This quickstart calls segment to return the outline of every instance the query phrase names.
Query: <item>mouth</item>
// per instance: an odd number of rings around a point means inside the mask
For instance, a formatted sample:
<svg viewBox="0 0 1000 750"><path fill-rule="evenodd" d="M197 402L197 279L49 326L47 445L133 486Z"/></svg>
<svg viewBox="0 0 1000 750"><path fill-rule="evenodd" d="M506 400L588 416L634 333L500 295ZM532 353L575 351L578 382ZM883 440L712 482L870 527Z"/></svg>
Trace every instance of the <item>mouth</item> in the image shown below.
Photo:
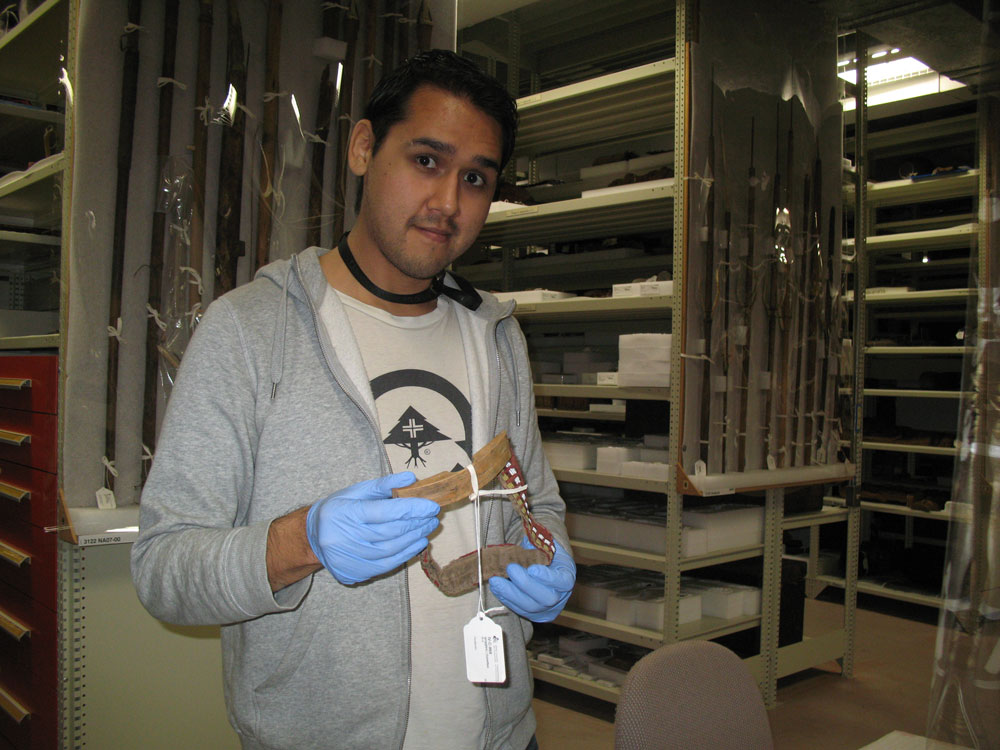
<svg viewBox="0 0 1000 750"><path fill-rule="evenodd" d="M444 228L429 226L414 225L413 227L420 235L429 240L436 243L443 243L448 241L452 235L452 232Z"/></svg>

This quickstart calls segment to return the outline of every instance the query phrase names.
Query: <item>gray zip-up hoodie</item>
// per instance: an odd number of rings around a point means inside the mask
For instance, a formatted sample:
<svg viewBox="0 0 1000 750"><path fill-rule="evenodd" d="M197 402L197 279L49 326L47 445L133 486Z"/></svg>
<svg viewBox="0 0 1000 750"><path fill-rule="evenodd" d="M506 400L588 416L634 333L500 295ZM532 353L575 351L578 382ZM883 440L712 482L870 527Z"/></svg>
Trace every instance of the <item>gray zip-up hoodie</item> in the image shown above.
<svg viewBox="0 0 1000 750"><path fill-rule="evenodd" d="M229 718L246 748L353 748L369 750L401 747L406 730L410 690L435 690L435 685L410 685L409 598L404 569L355 586L343 586L324 569L272 595L264 561L269 521L362 480L390 472L361 356L345 315L339 329L326 332L317 312L327 284L317 258L325 251L312 247L288 260L263 267L253 282L230 292L209 307L185 354L160 434L155 459L142 495L139 536L132 549L132 573L140 600L155 617L177 624L221 624L224 682ZM565 507L540 444L525 342L509 306L487 294L475 313L457 305L473 404L474 450L505 429L526 475L533 514L569 550L563 519ZM531 634L531 623L507 611L494 617L506 634L508 684L483 690L487 719L482 748L523 750L534 731L530 674L523 646ZM521 541L521 524L509 501L488 500L482 514L486 544ZM488 607L499 605L487 589Z"/></svg>

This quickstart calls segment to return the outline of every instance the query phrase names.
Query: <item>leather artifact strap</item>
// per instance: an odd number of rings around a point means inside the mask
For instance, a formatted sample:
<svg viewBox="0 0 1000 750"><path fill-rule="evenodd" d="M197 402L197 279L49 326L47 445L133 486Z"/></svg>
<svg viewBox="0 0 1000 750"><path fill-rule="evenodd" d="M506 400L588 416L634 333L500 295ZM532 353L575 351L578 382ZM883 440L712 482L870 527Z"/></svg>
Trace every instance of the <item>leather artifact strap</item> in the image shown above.
<svg viewBox="0 0 1000 750"><path fill-rule="evenodd" d="M442 472L403 488L392 490L395 497L423 497L433 500L443 507L470 500L477 492L495 479L507 490L525 489L508 495L522 521L524 532L535 548L527 549L518 544L487 545L482 550L483 577L506 576L506 566L513 562L526 567L533 564L548 564L552 559L555 549L553 535L532 516L527 503L526 486L520 466L512 451L506 432L502 432L473 456L473 465L479 486L472 487L472 473L463 469L452 472ZM476 549L442 566L432 557L432 545L428 545L421 557L422 568L430 580L447 595L456 596L476 589L478 584L478 559Z"/></svg>

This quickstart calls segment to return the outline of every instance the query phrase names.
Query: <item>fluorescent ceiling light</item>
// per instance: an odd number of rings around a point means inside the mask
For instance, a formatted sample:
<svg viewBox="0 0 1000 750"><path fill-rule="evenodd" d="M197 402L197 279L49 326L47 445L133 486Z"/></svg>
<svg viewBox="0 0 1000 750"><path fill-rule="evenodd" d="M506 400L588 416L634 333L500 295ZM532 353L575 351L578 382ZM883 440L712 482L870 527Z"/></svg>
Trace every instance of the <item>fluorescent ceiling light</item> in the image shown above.
<svg viewBox="0 0 1000 750"><path fill-rule="evenodd" d="M867 66L868 85L872 86L892 81L905 79L932 72L932 69L920 61L912 57L907 57ZM852 69L839 72L837 76L854 85L857 81L857 71Z"/></svg>

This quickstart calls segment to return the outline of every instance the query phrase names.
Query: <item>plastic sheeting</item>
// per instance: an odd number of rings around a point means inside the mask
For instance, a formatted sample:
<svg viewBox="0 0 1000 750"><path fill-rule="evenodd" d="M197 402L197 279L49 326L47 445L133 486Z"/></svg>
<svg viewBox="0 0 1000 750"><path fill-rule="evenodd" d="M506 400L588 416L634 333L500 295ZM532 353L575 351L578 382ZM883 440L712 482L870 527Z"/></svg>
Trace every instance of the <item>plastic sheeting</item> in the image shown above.
<svg viewBox="0 0 1000 750"><path fill-rule="evenodd" d="M843 305L841 295L841 114L836 77L836 20L819 7L786 3L773 5L719 0L699 4L698 33L690 51L690 160L686 170L689 187L685 249L686 299L684 341L685 375L682 464L689 476L822 466L837 462L841 423L836 410ZM782 485L781 472L768 471L771 484ZM786 32L795 29L809 29L807 34Z"/></svg>
<svg viewBox="0 0 1000 750"><path fill-rule="evenodd" d="M305 247L309 238L327 247L333 244L336 206L346 207L346 228L353 222L355 182L347 179L345 194L335 197L338 135L360 116L365 97L361 90L381 74L386 39L404 40L410 53L417 49L419 0L397 3L408 15L370 13L370 3L318 3L311 0L284 0L277 32L269 31L268 2L180 2L174 74L163 76L162 57L166 2L143 2L139 25L127 27L126 0L79 3L76 50L67 65L67 81L75 91L69 245L65 268L66 341L61 480L68 507L93 507L110 471L104 459L112 232L115 214L115 158L122 93L122 38L138 34L138 80L121 291L121 321L113 334L119 337L116 420L114 426L115 503L120 506L138 502L144 471L156 446L143 444L144 379L148 321L155 315L159 361L155 419L161 420L165 401L197 313L216 296L218 225L238 213L226 237L237 286L248 281L258 265L258 218L263 211L270 216L269 235L262 244L265 261L286 258ZM320 93L323 76L335 87L345 48L334 40L345 35L342 9L355 6L359 23L353 81L356 93L350 114L339 113L336 92L324 100ZM242 173L228 210L221 202L223 136L243 123ZM239 11L242 40L239 56L246 68L246 86L231 97L227 61L229 5ZM455 48L455 0L428 0L434 24L431 46ZM157 151L159 95L164 86L172 87L171 139L165 160ZM152 246L162 244L165 258L160 305L148 306ZM207 96L196 101L199 34L205 34L210 52ZM192 159L196 134L204 135L205 184L195 186ZM268 41L280 40L280 62L273 78L266 67ZM265 138L265 110L276 102L277 128ZM317 134L323 100L331 109L325 139ZM153 237L154 215L166 211L163 238ZM365 52L370 24L379 26L374 54ZM318 201L309 202L317 174L322 188ZM200 262L189 254L199 239L204 251Z"/></svg>

